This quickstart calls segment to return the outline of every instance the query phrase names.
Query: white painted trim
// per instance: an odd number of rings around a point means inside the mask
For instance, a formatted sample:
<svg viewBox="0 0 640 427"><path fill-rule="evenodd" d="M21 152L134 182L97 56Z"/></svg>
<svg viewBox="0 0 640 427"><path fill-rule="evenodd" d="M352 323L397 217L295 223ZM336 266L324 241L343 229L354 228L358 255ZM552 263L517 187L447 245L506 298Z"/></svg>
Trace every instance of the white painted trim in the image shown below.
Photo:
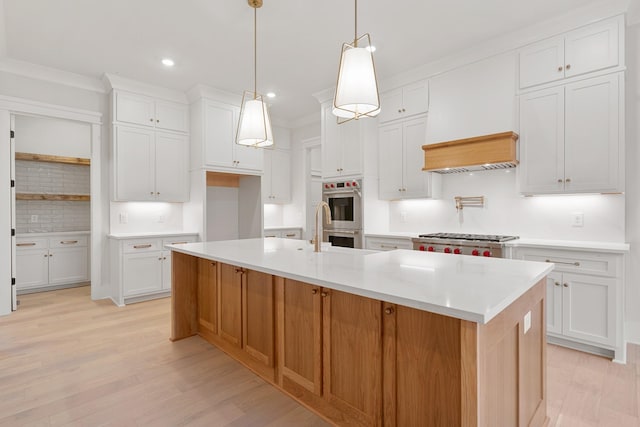
<svg viewBox="0 0 640 427"><path fill-rule="evenodd" d="M109 73L105 73L103 77L104 85L109 93L112 90L121 90L130 92L179 103L185 104L189 103L187 96L184 92L177 90L160 87Z"/></svg>
<svg viewBox="0 0 640 427"><path fill-rule="evenodd" d="M187 97L190 103L193 103L201 99L205 98L239 107L242 99L242 94L237 94L227 91L215 88L202 84L197 84L187 91Z"/></svg>
<svg viewBox="0 0 640 427"><path fill-rule="evenodd" d="M0 60L0 71L20 76L28 77L33 79L50 82L62 85L86 90L99 93L107 93L104 84L98 79L45 66L6 57Z"/></svg>
<svg viewBox="0 0 640 427"><path fill-rule="evenodd" d="M290 129L296 129L315 124L320 124L321 120L321 115L319 110L318 112L307 115L299 118L290 122Z"/></svg>
<svg viewBox="0 0 640 427"><path fill-rule="evenodd" d="M640 345L640 321L625 321L625 342Z"/></svg>
<svg viewBox="0 0 640 427"><path fill-rule="evenodd" d="M306 149L310 149L318 147L321 145L321 138L322 137L318 136L317 137L313 137L301 140L302 146Z"/></svg>
<svg viewBox="0 0 640 427"><path fill-rule="evenodd" d="M0 186L0 229L5 231L0 233L0 315L6 315L12 312L11 302L12 297L11 292L12 250L12 239L10 235L11 223L11 202L7 203L11 197L11 192L9 184L10 174L11 151L9 141L10 133L10 112L6 110L0 110L0 135L4 135L0 139L0 182L6 183Z"/></svg>
<svg viewBox="0 0 640 427"><path fill-rule="evenodd" d="M5 109L15 113L21 113L31 115L37 115L78 121L96 124L101 124L102 114L98 112L51 104L25 99L0 95L0 109Z"/></svg>

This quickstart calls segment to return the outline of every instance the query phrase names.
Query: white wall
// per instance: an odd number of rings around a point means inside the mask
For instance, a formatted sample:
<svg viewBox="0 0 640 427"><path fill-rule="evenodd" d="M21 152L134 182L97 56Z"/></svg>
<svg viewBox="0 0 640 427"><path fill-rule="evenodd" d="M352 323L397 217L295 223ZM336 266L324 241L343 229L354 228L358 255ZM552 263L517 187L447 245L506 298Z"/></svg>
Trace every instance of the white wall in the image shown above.
<svg viewBox="0 0 640 427"><path fill-rule="evenodd" d="M110 233L117 233L163 232L178 232L182 231L183 218L182 203L153 202L110 202Z"/></svg>
<svg viewBox="0 0 640 427"><path fill-rule="evenodd" d="M72 157L91 158L91 126L86 123L57 119L16 115L15 119L16 135L16 152L22 152Z"/></svg>
<svg viewBox="0 0 640 427"><path fill-rule="evenodd" d="M304 142L307 140L320 137L321 130L320 121L320 106L318 105L317 121L313 121L293 129L291 138L292 144L292 167L291 171L292 183L292 203L286 206L283 212L283 220L286 224L288 222L302 227L305 238L310 238L311 231L306 223L307 213L307 178L308 174L307 170L305 149Z"/></svg>

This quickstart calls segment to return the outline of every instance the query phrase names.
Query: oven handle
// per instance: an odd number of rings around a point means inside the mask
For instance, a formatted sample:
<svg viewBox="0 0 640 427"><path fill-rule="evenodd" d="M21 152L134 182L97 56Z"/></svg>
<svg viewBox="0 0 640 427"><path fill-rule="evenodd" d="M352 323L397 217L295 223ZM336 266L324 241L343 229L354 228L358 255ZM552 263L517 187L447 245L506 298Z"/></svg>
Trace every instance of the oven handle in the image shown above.
<svg viewBox="0 0 640 427"><path fill-rule="evenodd" d="M323 191L323 196L328 196L343 195L347 196L356 195L361 198L362 197L360 191L357 189L352 189L347 191L341 190L335 190Z"/></svg>
<svg viewBox="0 0 640 427"><path fill-rule="evenodd" d="M356 235L360 233L359 230L353 230L355 231L347 230L326 230L326 233L329 234L335 235L344 234Z"/></svg>

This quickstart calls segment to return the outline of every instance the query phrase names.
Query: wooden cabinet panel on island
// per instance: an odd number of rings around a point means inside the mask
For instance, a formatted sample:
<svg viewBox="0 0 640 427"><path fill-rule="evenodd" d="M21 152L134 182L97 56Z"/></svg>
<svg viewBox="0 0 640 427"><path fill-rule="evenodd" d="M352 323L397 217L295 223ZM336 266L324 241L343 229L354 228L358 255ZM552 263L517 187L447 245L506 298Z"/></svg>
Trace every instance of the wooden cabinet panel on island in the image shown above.
<svg viewBox="0 0 640 427"><path fill-rule="evenodd" d="M217 317L218 309L218 263L216 262L200 258L198 261L198 288L197 292L198 306L198 322L200 333L206 336L210 337L218 333L218 321Z"/></svg>
<svg viewBox="0 0 640 427"><path fill-rule="evenodd" d="M236 347L241 348L242 344L242 280L243 270L241 268L226 264L220 264L219 301L220 301L219 312L219 333L220 337Z"/></svg>

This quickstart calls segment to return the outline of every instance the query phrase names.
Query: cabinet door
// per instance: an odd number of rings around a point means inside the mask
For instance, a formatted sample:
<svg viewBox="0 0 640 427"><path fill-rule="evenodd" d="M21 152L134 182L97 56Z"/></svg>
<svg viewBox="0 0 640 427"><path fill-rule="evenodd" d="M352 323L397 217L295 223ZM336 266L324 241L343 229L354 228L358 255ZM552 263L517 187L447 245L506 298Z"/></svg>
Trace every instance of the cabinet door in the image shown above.
<svg viewBox="0 0 640 427"><path fill-rule="evenodd" d="M155 122L154 100L149 97L122 92L116 92L115 97L115 121L124 122L141 125L153 127Z"/></svg>
<svg viewBox="0 0 640 427"><path fill-rule="evenodd" d="M243 349L258 362L267 367L274 367L274 288L272 275L252 270L245 270L244 276L242 297L243 333Z"/></svg>
<svg viewBox="0 0 640 427"><path fill-rule="evenodd" d="M322 125L321 151L322 159L322 174L323 178L331 178L340 176L341 161L342 151L340 145L339 134L340 136L339 127L335 117L331 112L331 106L323 108Z"/></svg>
<svg viewBox="0 0 640 427"><path fill-rule="evenodd" d="M218 323L219 333L221 337L233 345L241 349L242 343L242 279L243 271L241 268L226 264L219 264L220 274L220 279L218 285L219 291L219 319Z"/></svg>
<svg viewBox="0 0 640 427"><path fill-rule="evenodd" d="M289 151L278 150L270 151L271 159L271 165L270 176L271 188L270 195L272 196L269 200L270 203L281 203L283 204L291 202L291 167L290 162L291 156Z"/></svg>
<svg viewBox="0 0 640 427"><path fill-rule="evenodd" d="M563 292L562 281L562 274L552 272L547 276L546 303L547 332L561 334L562 332L562 296Z"/></svg>
<svg viewBox="0 0 640 427"><path fill-rule="evenodd" d="M284 279L283 299L282 338L281 356L279 360L279 366L282 376L282 386L285 390L294 391L293 384L300 386L317 395L322 395L322 339L321 322L322 318L320 288L315 286L289 279Z"/></svg>
<svg viewBox="0 0 640 427"><path fill-rule="evenodd" d="M565 160L564 141L564 87L557 87L551 89L525 94L520 97L520 181L520 191L525 194L548 193L561 193L564 189L564 164Z"/></svg>
<svg viewBox="0 0 640 427"><path fill-rule="evenodd" d="M16 290L20 290L44 286L47 286L49 282L48 273L48 249L33 249L31 250L16 250Z"/></svg>
<svg viewBox="0 0 640 427"><path fill-rule="evenodd" d="M334 290L322 289L323 317L323 390L325 399L347 414L359 420L365 425L381 425L382 388L382 303L379 301ZM409 425L400 423L397 425Z"/></svg>
<svg viewBox="0 0 640 427"><path fill-rule="evenodd" d="M171 251L162 251L162 289L169 291L173 288L171 286L172 284L172 264Z"/></svg>
<svg viewBox="0 0 640 427"><path fill-rule="evenodd" d="M565 39L565 76L569 77L603 69L605 68L617 66L619 62L619 36L618 19L613 19L585 27L568 33Z"/></svg>
<svg viewBox="0 0 640 427"><path fill-rule="evenodd" d="M218 291L217 262L199 258L198 263L198 326L201 333L217 335L217 317Z"/></svg>
<svg viewBox="0 0 640 427"><path fill-rule="evenodd" d="M615 331L616 295L617 279L563 273L563 332L565 336L600 344L614 346L616 340Z"/></svg>
<svg viewBox="0 0 640 427"><path fill-rule="evenodd" d="M402 99L403 105L401 110L404 117L428 112L429 92L428 80L422 81L407 85L402 88Z"/></svg>
<svg viewBox="0 0 640 427"><path fill-rule="evenodd" d="M263 171L264 167L263 152L264 149L255 147L244 146L233 143L234 157L235 162L235 167L246 170L257 171Z"/></svg>
<svg viewBox="0 0 640 427"><path fill-rule="evenodd" d="M155 200L155 160L154 131L141 129L116 126L115 130L114 151L115 175L115 201L142 201Z"/></svg>
<svg viewBox="0 0 640 427"><path fill-rule="evenodd" d="M618 173L621 166L619 162L619 137L620 127L618 75L609 75L566 85L565 122L565 192L581 192L618 191Z"/></svg>
<svg viewBox="0 0 640 427"><path fill-rule="evenodd" d="M524 88L565 78L564 69L564 37L560 36L537 43L524 48L519 53L520 87Z"/></svg>
<svg viewBox="0 0 640 427"><path fill-rule="evenodd" d="M127 254L123 256L123 294L126 297L148 294L161 291L162 289L162 252L147 252L149 253Z"/></svg>
<svg viewBox="0 0 640 427"><path fill-rule="evenodd" d="M77 248L62 248L50 249L49 254L49 285L77 283L89 280L88 267L88 251L86 247L79 247Z"/></svg>
<svg viewBox="0 0 640 427"><path fill-rule="evenodd" d="M385 200L401 199L403 195L403 160L404 156L403 145L403 126L401 122L395 124L387 125L379 128L378 152L379 160L379 198Z"/></svg>
<svg viewBox="0 0 640 427"><path fill-rule="evenodd" d="M379 123L383 123L397 119L402 118L403 96L401 87L397 89L380 94L380 103L381 109L378 117L379 119Z"/></svg>
<svg viewBox="0 0 640 427"><path fill-rule="evenodd" d="M342 150L341 159L340 176L359 175L363 173L363 150L361 134L361 123L367 119L355 120L339 125L339 143Z"/></svg>
<svg viewBox="0 0 640 427"><path fill-rule="evenodd" d="M188 151L188 136L160 132L156 132L155 145L155 188L157 200L169 202L183 202L189 199Z"/></svg>
<svg viewBox="0 0 640 427"><path fill-rule="evenodd" d="M431 196L429 186L430 174L421 170L424 165L424 158L422 148L426 140L427 118L422 118L405 122L403 125L403 195L404 198L418 198Z"/></svg>
<svg viewBox="0 0 640 427"><path fill-rule="evenodd" d="M156 115L155 116L156 124L155 122L156 128L161 129L183 132L188 132L189 126L188 105L165 101L156 101L155 106Z"/></svg>
<svg viewBox="0 0 640 427"><path fill-rule="evenodd" d="M211 102L206 102L204 106L205 135L204 139L205 149L205 162L207 166L216 166L233 167L233 147L236 130L234 125L237 114L237 108L229 105L225 105Z"/></svg>

